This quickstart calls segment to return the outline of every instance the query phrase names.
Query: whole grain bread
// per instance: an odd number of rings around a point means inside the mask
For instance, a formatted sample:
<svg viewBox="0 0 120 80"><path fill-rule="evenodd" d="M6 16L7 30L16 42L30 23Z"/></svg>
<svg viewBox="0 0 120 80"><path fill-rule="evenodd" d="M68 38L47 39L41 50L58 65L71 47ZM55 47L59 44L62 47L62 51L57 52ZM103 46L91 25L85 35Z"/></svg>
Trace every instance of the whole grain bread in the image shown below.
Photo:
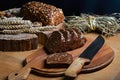
<svg viewBox="0 0 120 80"><path fill-rule="evenodd" d="M56 7L52 5L46 4L41 2L35 1L31 1L33 2L29 2L25 4L21 7L20 13L23 17L25 19L31 20L33 23L35 21L42 22L43 25L57 25L63 22L64 20L64 15L62 9Z"/></svg>
<svg viewBox="0 0 120 80"><path fill-rule="evenodd" d="M71 64L73 61L72 55L65 52L63 53L56 53L48 55L47 60L46 58L46 63L49 64Z"/></svg>
<svg viewBox="0 0 120 80"><path fill-rule="evenodd" d="M57 53L64 52L76 49L82 47L86 42L87 41L85 37L83 37L83 35L77 28L76 30L71 28L72 29L67 29L63 30L55 31L49 36L46 42L44 47L45 49L46 50L50 53Z"/></svg>
<svg viewBox="0 0 120 80"><path fill-rule="evenodd" d="M58 52L62 52L63 48L63 47L62 43L63 45L65 41L65 38L64 38L62 33L59 31L55 31L53 32L52 32L50 36L47 40L45 44L45 48L48 52L53 53Z"/></svg>

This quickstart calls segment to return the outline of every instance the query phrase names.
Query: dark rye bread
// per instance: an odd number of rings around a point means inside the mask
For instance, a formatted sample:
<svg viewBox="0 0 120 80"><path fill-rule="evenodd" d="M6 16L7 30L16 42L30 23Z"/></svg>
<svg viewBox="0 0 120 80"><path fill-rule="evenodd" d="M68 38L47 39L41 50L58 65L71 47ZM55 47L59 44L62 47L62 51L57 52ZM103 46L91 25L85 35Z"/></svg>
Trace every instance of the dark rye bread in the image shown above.
<svg viewBox="0 0 120 80"><path fill-rule="evenodd" d="M71 29L65 29L70 32L71 36L71 40L70 40L68 45L71 45L67 47L69 47L69 50L72 50L76 48L76 42L79 38L78 39L78 35L75 30Z"/></svg>
<svg viewBox="0 0 120 80"><path fill-rule="evenodd" d="M25 33L21 34L17 34L15 35L9 34L0 34L0 51L26 51L30 50L35 49L38 47L38 39L37 35L33 34L30 34Z"/></svg>
<svg viewBox="0 0 120 80"><path fill-rule="evenodd" d="M81 36L82 34L81 30L78 28L73 28L72 27L73 31L74 29L77 34L79 38L83 37Z"/></svg>
<svg viewBox="0 0 120 80"><path fill-rule="evenodd" d="M67 29L53 32L51 36L50 34L50 36L45 44L44 48L50 53L54 53L65 52L70 50L74 50L74 49L82 47L86 42L86 38L82 36L84 35L80 32L79 31L78 29L74 29L70 28L72 29ZM61 39L64 38L64 40ZM54 32L54 36L53 34ZM59 32L59 36L58 34Z"/></svg>
<svg viewBox="0 0 120 80"><path fill-rule="evenodd" d="M63 49L62 51L64 52L65 51L71 50L70 49L68 46L71 40L71 35L69 31L62 29L60 31L63 35L65 39L65 41L63 45L63 47L66 47L64 48Z"/></svg>
<svg viewBox="0 0 120 80"><path fill-rule="evenodd" d="M71 64L73 61L72 55L69 54L65 52L63 53L56 53L48 55L47 60L46 58L46 63L48 67L61 67L63 64L65 68L65 64L67 66Z"/></svg>
<svg viewBox="0 0 120 80"><path fill-rule="evenodd" d="M49 52L51 53L62 52L63 49L61 48L63 48L62 45L63 43L64 45L65 39L66 38L64 38L62 33L59 31L53 31L55 32L51 33L50 37L48 39L45 44L45 49Z"/></svg>
<svg viewBox="0 0 120 80"><path fill-rule="evenodd" d="M86 43L86 39L82 34L82 33L79 28L71 28L77 33L78 37L78 41L77 39L75 43L77 43L72 46L77 45L79 45L74 47L77 48L81 47Z"/></svg>
<svg viewBox="0 0 120 80"><path fill-rule="evenodd" d="M60 32L64 35L62 36L66 39L64 40L67 41L69 40L69 34L70 36L69 32L63 29L60 29Z"/></svg>

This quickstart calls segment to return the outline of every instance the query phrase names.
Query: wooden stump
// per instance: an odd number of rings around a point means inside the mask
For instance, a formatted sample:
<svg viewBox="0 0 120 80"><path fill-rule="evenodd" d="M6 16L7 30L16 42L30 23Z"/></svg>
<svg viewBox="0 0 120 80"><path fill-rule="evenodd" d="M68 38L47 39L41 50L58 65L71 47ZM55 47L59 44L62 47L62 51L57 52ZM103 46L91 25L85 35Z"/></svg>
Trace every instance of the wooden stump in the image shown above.
<svg viewBox="0 0 120 80"><path fill-rule="evenodd" d="M21 34L15 34L17 35L13 34L15 35L11 34L0 34L0 51L25 51L35 49L38 47L38 38L36 34L30 34L25 33Z"/></svg>

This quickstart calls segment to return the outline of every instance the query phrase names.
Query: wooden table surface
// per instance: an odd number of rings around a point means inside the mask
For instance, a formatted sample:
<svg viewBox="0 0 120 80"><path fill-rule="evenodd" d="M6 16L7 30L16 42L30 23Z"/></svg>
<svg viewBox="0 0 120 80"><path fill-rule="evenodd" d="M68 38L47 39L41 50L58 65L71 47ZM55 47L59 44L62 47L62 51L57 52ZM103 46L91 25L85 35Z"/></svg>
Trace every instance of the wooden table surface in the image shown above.
<svg viewBox="0 0 120 80"><path fill-rule="evenodd" d="M104 68L98 71L90 73L84 74L79 74L78 77L74 78L75 79L70 78L70 79L63 76L61 77L45 77L38 75L32 74L32 73L28 76L27 80L120 80L120 34L117 34L117 35L107 38L105 38L106 42L107 46L108 45L114 50L115 54L114 60L113 60L111 64ZM37 49L35 50L20 52L0 52L0 80L6 80L8 75L12 72L20 69L23 67L22 64L23 60L29 55L36 51ZM86 38L88 36L94 39L97 37L97 34L89 33L91 34L85 34Z"/></svg>

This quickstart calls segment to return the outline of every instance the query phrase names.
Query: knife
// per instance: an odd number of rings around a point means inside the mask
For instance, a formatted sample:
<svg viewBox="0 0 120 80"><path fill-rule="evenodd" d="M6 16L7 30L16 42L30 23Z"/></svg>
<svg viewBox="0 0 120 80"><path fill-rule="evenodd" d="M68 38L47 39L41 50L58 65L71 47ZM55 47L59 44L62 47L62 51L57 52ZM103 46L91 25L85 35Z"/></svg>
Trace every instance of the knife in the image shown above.
<svg viewBox="0 0 120 80"><path fill-rule="evenodd" d="M87 48L79 57L74 60L70 66L66 69L65 74L67 76L72 77L76 77L78 73L79 73L86 62L90 62L97 53L99 50L103 45L105 41L103 37L100 35L87 47Z"/></svg>

